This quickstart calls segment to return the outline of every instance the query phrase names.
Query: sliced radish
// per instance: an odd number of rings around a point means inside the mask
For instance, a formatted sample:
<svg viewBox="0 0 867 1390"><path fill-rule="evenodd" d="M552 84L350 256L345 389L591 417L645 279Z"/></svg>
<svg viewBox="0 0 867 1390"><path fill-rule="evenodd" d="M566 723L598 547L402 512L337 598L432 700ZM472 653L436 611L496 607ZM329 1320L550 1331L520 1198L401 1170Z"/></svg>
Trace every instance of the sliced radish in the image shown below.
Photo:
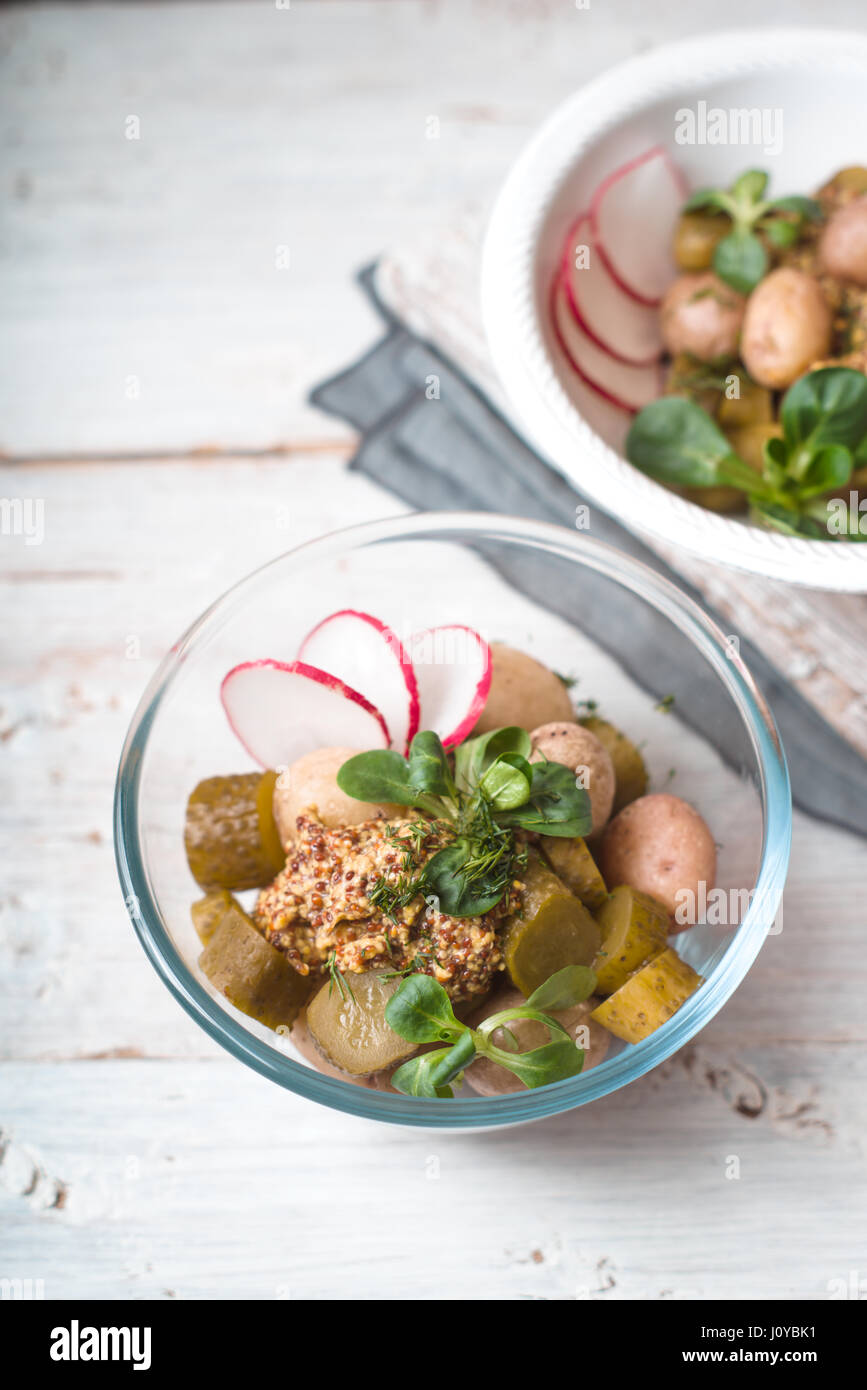
<svg viewBox="0 0 867 1390"><path fill-rule="evenodd" d="M663 347L658 310L638 301L626 293L613 278L593 238L591 218L585 213L575 223L568 234L564 250L562 272L570 307L579 325L598 347L620 360L635 365L648 365L659 359Z"/></svg>
<svg viewBox="0 0 867 1390"><path fill-rule="evenodd" d="M639 366L622 362L597 345L581 327L572 312L561 272L552 287L551 306L552 326L558 342L570 365L582 381L608 402L622 410L634 413L658 397L661 387L661 374L658 365Z"/></svg>
<svg viewBox="0 0 867 1390"><path fill-rule="evenodd" d="M597 189L592 198L590 212L593 237L604 263L619 286L629 295L644 305L657 305L675 273L672 257L672 241L676 222L686 195L685 183L679 170L662 147L654 147L614 171Z"/></svg>
<svg viewBox="0 0 867 1390"><path fill-rule="evenodd" d="M269 660L242 663L228 672L221 685L221 700L232 729L250 755L265 768L273 769L290 764L299 756L323 746L334 745L367 749L389 746L389 730L381 713L367 698L331 674L299 660L288 664Z"/></svg>
<svg viewBox="0 0 867 1390"><path fill-rule="evenodd" d="M492 663L490 647L476 631L462 624L448 624L418 632L411 638L410 649L420 691L423 728L438 733L445 747L452 747L467 737L477 721L487 699L492 677Z"/></svg>
<svg viewBox="0 0 867 1390"><path fill-rule="evenodd" d="M349 609L338 611L323 619L303 640L298 653L300 659L332 673L355 689L362 691L383 714L390 732L392 746L405 754L419 726L419 694L412 662L396 634L387 624L367 613Z"/></svg>

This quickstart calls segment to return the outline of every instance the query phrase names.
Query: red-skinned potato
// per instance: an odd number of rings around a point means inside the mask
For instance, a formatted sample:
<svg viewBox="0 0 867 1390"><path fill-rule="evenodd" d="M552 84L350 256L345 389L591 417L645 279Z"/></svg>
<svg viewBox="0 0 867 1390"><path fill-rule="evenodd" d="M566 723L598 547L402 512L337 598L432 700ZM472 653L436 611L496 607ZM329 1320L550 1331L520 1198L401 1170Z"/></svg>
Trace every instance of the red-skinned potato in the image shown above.
<svg viewBox="0 0 867 1390"><path fill-rule="evenodd" d="M863 196L842 207L832 215L822 232L819 244L820 261L824 270L836 278L852 282L862 287L867 287L867 196Z"/></svg>
<svg viewBox="0 0 867 1390"><path fill-rule="evenodd" d="M831 311L816 279L801 270L791 267L780 267L769 274L755 289L748 300L741 338L741 354L743 362L754 381L773 390L785 389L806 372L814 362L827 356L831 348L832 325Z"/></svg>
<svg viewBox="0 0 867 1390"><path fill-rule="evenodd" d="M491 647L492 661L492 680L486 704L472 733L478 734L502 727L516 726L529 730L539 725L558 720L574 720L574 713L567 689L559 677L547 667L528 654L500 643L492 643Z"/></svg>
<svg viewBox="0 0 867 1390"><path fill-rule="evenodd" d="M716 849L712 834L704 820L690 804L670 794L658 793L645 796L629 804L609 824L602 839L599 866L608 885L626 885L655 899L669 911L671 932L693 924L694 914L689 908L698 902L702 882L708 891L714 886L716 875Z"/></svg>
<svg viewBox="0 0 867 1390"><path fill-rule="evenodd" d="M530 735L533 747L531 762L542 758L564 765L576 773L589 796L592 814L592 834L597 832L608 822L614 801L616 778L611 756L596 736L589 730L573 721L557 721L538 726Z"/></svg>
<svg viewBox="0 0 867 1390"><path fill-rule="evenodd" d="M589 1017L591 1011L600 1001L594 998L551 1016L562 1025L579 1044L585 1046L585 1058L582 1074L604 1059L611 1038L608 1031ZM467 1070L466 1079L478 1095L491 1096L516 1093L527 1089L517 1076L484 1057L478 1057ZM466 1019L469 1026L475 1028L494 1013L523 1006L527 1000L516 989L507 989L493 997ZM534 1020L518 1020L507 1025L518 1042L520 1051L527 1051L545 1044L549 1039L546 1027ZM498 1029L492 1038L496 1045L504 1046Z"/></svg>
<svg viewBox="0 0 867 1390"><path fill-rule="evenodd" d="M682 275L670 287L663 298L660 310L661 331L666 348L673 357L683 353L707 363L736 356L746 302L743 296L720 280L710 270L702 273Z"/></svg>
<svg viewBox="0 0 867 1390"><path fill-rule="evenodd" d="M390 818L403 814L403 808L388 804L378 805L359 801L345 794L337 785L336 776L341 765L360 750L340 747L324 747L303 756L279 775L274 789L273 804L274 817L283 846L294 839L297 815L315 807L319 820L329 828L358 824L379 816Z"/></svg>

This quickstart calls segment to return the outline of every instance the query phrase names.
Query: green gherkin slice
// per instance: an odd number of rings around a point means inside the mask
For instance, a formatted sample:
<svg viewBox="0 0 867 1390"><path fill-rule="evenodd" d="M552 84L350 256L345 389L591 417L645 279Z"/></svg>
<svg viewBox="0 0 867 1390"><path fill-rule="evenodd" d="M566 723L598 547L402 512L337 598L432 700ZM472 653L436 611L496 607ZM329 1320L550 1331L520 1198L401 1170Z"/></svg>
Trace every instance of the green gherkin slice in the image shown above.
<svg viewBox="0 0 867 1390"><path fill-rule="evenodd" d="M207 945L227 911L234 905L235 901L226 889L211 891L191 905L191 915L194 927L203 945Z"/></svg>
<svg viewBox="0 0 867 1390"><path fill-rule="evenodd" d="M265 886L273 881L284 865L285 859L273 815L273 793L277 775L273 770L268 772L211 777L199 783L190 796L187 806L184 839L189 868L197 883L207 890L224 888L236 891Z"/></svg>
<svg viewBox="0 0 867 1390"><path fill-rule="evenodd" d="M363 1076L378 1072L409 1056L416 1051L417 1045L404 1039L392 1030L385 1018L385 1008L401 980L385 971L370 971L359 974L346 973L342 990L339 983L329 980L312 999L307 1011L307 1027L316 1047L327 1062L352 1076Z"/></svg>
<svg viewBox="0 0 867 1390"><path fill-rule="evenodd" d="M599 951L600 939L599 927L587 909L540 859L531 859L523 876L524 890L521 911L508 918L503 941L504 961L513 984L527 997L551 975L569 965L591 965Z"/></svg>
<svg viewBox="0 0 867 1390"><path fill-rule="evenodd" d="M199 965L213 986L241 1011L271 1029L291 1025L306 1002L319 977L302 976L292 966L284 955L266 941L237 902L232 901L199 957Z"/></svg>
<svg viewBox="0 0 867 1390"><path fill-rule="evenodd" d="M616 785L612 816L616 815L623 807L644 794L647 788L648 778L644 761L637 746L608 721L590 714L579 721L583 727L592 732L608 751L614 767Z"/></svg>
<svg viewBox="0 0 867 1390"><path fill-rule="evenodd" d="M570 839L541 836L540 844L546 859L565 885L591 912L595 912L607 899L608 891L603 878L583 838Z"/></svg>

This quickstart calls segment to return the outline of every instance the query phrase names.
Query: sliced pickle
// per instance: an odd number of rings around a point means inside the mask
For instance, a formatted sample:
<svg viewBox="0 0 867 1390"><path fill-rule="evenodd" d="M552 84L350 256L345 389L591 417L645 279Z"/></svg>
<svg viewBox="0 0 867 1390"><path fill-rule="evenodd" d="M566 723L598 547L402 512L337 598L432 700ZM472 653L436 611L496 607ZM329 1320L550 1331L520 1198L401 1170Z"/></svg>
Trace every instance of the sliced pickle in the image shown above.
<svg viewBox="0 0 867 1390"><path fill-rule="evenodd" d="M191 905L191 915L194 927L203 945L207 945L213 936L223 917L235 904L235 900L226 889L211 891Z"/></svg>
<svg viewBox="0 0 867 1390"><path fill-rule="evenodd" d="M730 232L732 224L730 218L723 212L696 211L682 213L676 226L674 242L675 261L682 271L701 271L711 267L715 249L720 240Z"/></svg>
<svg viewBox="0 0 867 1390"><path fill-rule="evenodd" d="M189 867L197 883L205 889L227 888L236 891L265 886L273 881L284 865L285 859L274 820L272 806L276 772L211 777L199 783L188 799L184 838Z"/></svg>
<svg viewBox="0 0 867 1390"><path fill-rule="evenodd" d="M291 1025L308 997L316 980L302 976L294 969L285 956L263 938L240 905L233 901L199 957L199 965L212 984L238 1009L271 1029Z"/></svg>
<svg viewBox="0 0 867 1390"><path fill-rule="evenodd" d="M408 1057L416 1050L417 1045L406 1041L391 1029L384 1016L388 1001L402 979L385 971L369 971L358 974L352 973L344 976L344 989L331 979L322 986L309 1004L306 1018L308 1031L316 1047L326 1062L353 1077L372 1075Z"/></svg>
<svg viewBox="0 0 867 1390"><path fill-rule="evenodd" d="M724 394L717 411L717 420L726 431L756 425L766 425L772 423L774 418L773 396L769 389L741 376L738 396L730 398Z"/></svg>
<svg viewBox="0 0 867 1390"><path fill-rule="evenodd" d="M635 744L608 721L591 715L580 719L581 724L592 732L608 751L614 765L616 785L612 816L616 815L626 805L646 793L648 780L647 771L641 754Z"/></svg>
<svg viewBox="0 0 867 1390"><path fill-rule="evenodd" d="M605 1027L616 1036L629 1043L636 1043L649 1036L675 1013L684 1002L703 982L703 978L681 959L672 948L668 948L630 977L618 990L594 1009L590 1017Z"/></svg>
<svg viewBox="0 0 867 1390"><path fill-rule="evenodd" d="M591 912L595 912L607 900L607 889L603 878L584 840L580 838L570 839L542 836L540 844L548 863L566 886Z"/></svg>
<svg viewBox="0 0 867 1390"><path fill-rule="evenodd" d="M653 898L624 885L616 887L595 916L602 933L602 944L594 968L597 978L597 993L609 996L620 988L634 972L646 962L662 953L667 947L668 911Z"/></svg>
<svg viewBox="0 0 867 1390"><path fill-rule="evenodd" d="M503 955L512 983L527 997L551 975L570 964L590 965L598 952L600 941L599 928L587 909L540 859L533 857L523 875L524 891L521 911L508 918L503 939Z"/></svg>
<svg viewBox="0 0 867 1390"><path fill-rule="evenodd" d="M782 425L778 422L770 421L742 425L734 428L726 426L726 435L737 455L757 473L762 473L764 466L764 451L766 443L771 439L781 437L783 433Z"/></svg>

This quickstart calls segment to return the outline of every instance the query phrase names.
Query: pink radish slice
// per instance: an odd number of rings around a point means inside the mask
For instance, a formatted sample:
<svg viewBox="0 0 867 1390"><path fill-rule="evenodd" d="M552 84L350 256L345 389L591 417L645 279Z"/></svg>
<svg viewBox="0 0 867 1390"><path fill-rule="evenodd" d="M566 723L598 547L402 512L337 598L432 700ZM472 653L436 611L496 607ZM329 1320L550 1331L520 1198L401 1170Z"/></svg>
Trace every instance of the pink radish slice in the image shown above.
<svg viewBox="0 0 867 1390"><path fill-rule="evenodd" d="M672 241L675 227L686 193L684 178L663 148L654 147L616 170L598 187L591 202L590 216L594 241L607 268L618 285L630 296L643 305L656 306L675 274L672 256Z"/></svg>
<svg viewBox="0 0 867 1390"><path fill-rule="evenodd" d="M411 639L410 648L421 695L422 728L438 733L445 747L455 746L468 736L480 716L489 692L492 674L491 648L476 631L462 624L448 624L418 632Z"/></svg>
<svg viewBox="0 0 867 1390"><path fill-rule="evenodd" d="M404 647L393 630L380 620L367 613L354 610L340 610L323 619L302 641L298 654L299 658L333 674L355 689L361 690L384 716L390 732L392 746L405 754L419 726L419 693L412 663Z"/></svg>
<svg viewBox="0 0 867 1390"><path fill-rule="evenodd" d="M658 310L641 303L628 295L612 277L593 239L591 221L585 213L577 221L568 234L563 257L563 279L570 307L579 325L598 347L621 361L636 365L648 365L660 359L663 348Z"/></svg>
<svg viewBox="0 0 867 1390"><path fill-rule="evenodd" d="M389 746L389 730L381 713L361 694L328 672L299 661L285 664L271 659L242 663L228 672L221 685L221 701L232 729L250 755L268 770L286 766L305 753L330 745L367 749Z"/></svg>
<svg viewBox="0 0 867 1390"><path fill-rule="evenodd" d="M640 366L624 363L600 348L582 329L572 313L561 273L552 288L551 314L554 333L571 367L584 382L607 401L620 409L634 413L658 397L661 386L661 374L658 366Z"/></svg>

